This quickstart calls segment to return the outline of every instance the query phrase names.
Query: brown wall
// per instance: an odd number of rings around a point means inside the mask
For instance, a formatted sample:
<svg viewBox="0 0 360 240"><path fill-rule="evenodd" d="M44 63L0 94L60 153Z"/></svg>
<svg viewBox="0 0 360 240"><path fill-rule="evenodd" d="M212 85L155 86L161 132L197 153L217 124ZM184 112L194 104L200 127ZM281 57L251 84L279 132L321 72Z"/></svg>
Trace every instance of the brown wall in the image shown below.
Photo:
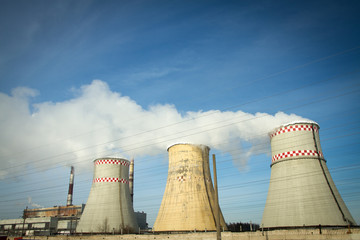
<svg viewBox="0 0 360 240"><path fill-rule="evenodd" d="M49 208L29 209L25 210L25 214L26 218L41 217L46 217L65 216L77 216L81 215L82 208L81 204L76 206L61 206Z"/></svg>

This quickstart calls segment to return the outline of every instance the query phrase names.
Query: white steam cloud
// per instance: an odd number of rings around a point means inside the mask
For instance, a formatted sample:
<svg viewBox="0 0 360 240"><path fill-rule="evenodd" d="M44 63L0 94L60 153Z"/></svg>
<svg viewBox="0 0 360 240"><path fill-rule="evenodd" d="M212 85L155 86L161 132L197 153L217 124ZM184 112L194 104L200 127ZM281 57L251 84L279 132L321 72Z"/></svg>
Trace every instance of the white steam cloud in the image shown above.
<svg viewBox="0 0 360 240"><path fill-rule="evenodd" d="M32 197L28 196L28 203L31 207L38 208L42 208L43 206L39 204L35 203L32 201Z"/></svg>
<svg viewBox="0 0 360 240"><path fill-rule="evenodd" d="M29 100L38 94L35 90L23 87L14 89L11 96L0 92L0 131L0 161L2 168L0 172L0 179L24 169L28 166L45 169L55 166L79 164L83 167L91 168L90 161L98 157L113 155L119 155L127 158L154 155L165 152L168 146L177 142L187 142L205 145L231 154L235 164L240 168L244 166L251 155L256 154L268 153L271 147L264 147L269 141L267 133L274 128L285 123L298 120L308 120L301 117L280 112L274 115L263 113L252 114L239 111L233 112L229 111L223 112L218 110L191 112L181 115L174 105L153 105L146 110L131 99L116 92L111 91L106 83L97 79L89 85L85 85L76 91L76 97L64 102L46 102L30 105Z"/></svg>

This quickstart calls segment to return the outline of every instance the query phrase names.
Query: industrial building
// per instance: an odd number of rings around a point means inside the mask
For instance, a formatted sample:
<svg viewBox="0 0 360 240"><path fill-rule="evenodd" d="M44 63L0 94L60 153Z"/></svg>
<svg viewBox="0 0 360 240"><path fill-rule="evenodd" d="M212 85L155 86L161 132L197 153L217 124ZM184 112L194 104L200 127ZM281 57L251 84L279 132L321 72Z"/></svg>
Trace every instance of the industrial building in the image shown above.
<svg viewBox="0 0 360 240"><path fill-rule="evenodd" d="M146 213L142 212L134 212L132 207L133 191L134 165L134 159L130 162L124 159L106 158L94 160L95 166L95 171L93 184L89 199L90 204L88 208L87 213L82 219L82 224L79 229L81 233L86 233L86 226L89 222L89 216L95 214L96 218L91 220L92 221L89 232L95 232L97 228L94 225L105 220L100 218L99 219L96 211L102 212L106 220L109 212L121 210L111 216L119 216L117 224L126 234L131 228L131 232L148 229L148 225L146 221ZM67 197L67 206L56 206L47 208L25 209L23 213L23 218L0 220L0 234L5 235L22 235L24 234L29 236L36 235L73 234L77 234L76 229L86 205L72 205L74 178L74 168L71 166L68 196ZM114 229L114 224L109 221L108 231L99 231L99 233L111 233L115 230L120 233L121 229ZM98 204L91 205L92 202L97 203L99 197L105 201L105 208L93 207ZM118 202L109 205L110 201L105 200L108 196L110 199L117 198ZM109 185L104 184L100 185L94 183L105 183L110 182L115 184ZM94 220L100 219L100 221Z"/></svg>
<svg viewBox="0 0 360 240"><path fill-rule="evenodd" d="M56 206L48 208L27 209L24 210L24 214L25 218L29 218L48 217L72 217L70 216L76 217L80 217L83 211L85 205L83 204L81 205L60 206Z"/></svg>
<svg viewBox="0 0 360 240"><path fill-rule="evenodd" d="M28 235L51 235L57 233L57 226L60 218L54 217L40 217L38 218L34 218L20 219L12 219L0 220L0 235L8 235L6 236L16 235L21 236L25 234Z"/></svg>
<svg viewBox="0 0 360 240"><path fill-rule="evenodd" d="M277 228L327 226L339 226L356 225L354 220L339 193L329 173L320 143L319 132L319 125L314 122L295 122L278 127L270 133L272 157L270 183L261 226L265 228Z"/></svg>
<svg viewBox="0 0 360 240"><path fill-rule="evenodd" d="M20 235L23 233L27 235L42 235L65 234L70 234L75 232L76 227L85 205L83 203L82 205L62 206L58 206L47 208L29 209L25 209L23 214L23 218L17 219L12 219L0 220L0 234L13 235Z"/></svg>
<svg viewBox="0 0 360 240"><path fill-rule="evenodd" d="M75 232L76 226L84 209L85 204L79 205L72 205L74 177L74 167L71 167L69 187L66 206L57 206L46 208L42 208L30 209L26 208L23 212L23 218L17 219L12 219L0 220L0 234L11 235L42 235L65 234L70 234Z"/></svg>
<svg viewBox="0 0 360 240"><path fill-rule="evenodd" d="M138 225L141 230L148 230L147 218L147 214L146 213L142 211L143 212L135 212L136 222L137 220Z"/></svg>
<svg viewBox="0 0 360 240"><path fill-rule="evenodd" d="M209 152L210 148L204 145L184 144L176 144L168 147L169 157L169 167L166 187L157 217L152 230L159 232L164 231L212 231L216 230L216 224L215 219L217 208L215 204L215 193L211 177L209 163ZM226 224L220 209L218 208L220 212L220 222L221 228L226 229Z"/></svg>

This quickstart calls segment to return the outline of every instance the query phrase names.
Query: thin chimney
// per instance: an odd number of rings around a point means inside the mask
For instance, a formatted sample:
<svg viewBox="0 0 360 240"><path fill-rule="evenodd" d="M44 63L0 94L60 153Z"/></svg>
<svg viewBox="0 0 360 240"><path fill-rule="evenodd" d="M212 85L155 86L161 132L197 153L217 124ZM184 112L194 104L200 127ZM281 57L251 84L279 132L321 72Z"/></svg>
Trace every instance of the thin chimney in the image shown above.
<svg viewBox="0 0 360 240"><path fill-rule="evenodd" d="M74 168L75 167L71 166L71 171L70 176L69 187L67 201L67 206L72 206L73 191L74 175Z"/></svg>
<svg viewBox="0 0 360 240"><path fill-rule="evenodd" d="M130 164L129 173L129 187L131 199L132 203L133 201L133 190L134 186L133 188L134 174L134 159L132 159Z"/></svg>

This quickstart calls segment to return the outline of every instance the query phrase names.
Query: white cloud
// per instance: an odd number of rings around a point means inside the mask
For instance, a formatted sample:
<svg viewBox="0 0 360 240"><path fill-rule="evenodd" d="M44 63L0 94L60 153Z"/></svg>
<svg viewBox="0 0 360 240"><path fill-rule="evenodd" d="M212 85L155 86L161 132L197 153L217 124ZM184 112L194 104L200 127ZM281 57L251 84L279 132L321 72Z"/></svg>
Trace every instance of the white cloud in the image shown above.
<svg viewBox="0 0 360 240"><path fill-rule="evenodd" d="M178 142L189 142L208 145L213 148L232 154L236 166L243 168L251 155L267 153L269 148L259 147L258 143L268 143L268 132L279 125L296 120L305 120L301 117L280 112L274 115L263 113L252 114L240 111L233 112L229 111L223 112L216 110L204 112L191 112L181 115L174 105L154 105L146 109L139 105L130 98L111 91L105 82L95 79L91 84L82 86L75 97L63 102L46 102L30 105L28 97L35 96L36 91L28 88L18 88L14 91L12 96L0 93L0 111L4 113L0 118L0 159L2 166L0 179L24 169L26 165L31 164L39 169L45 169L59 165L68 165L79 164L83 167L90 168L89 161L99 157L116 154L128 158L164 153L169 145ZM251 146L250 150L241 150L244 143Z"/></svg>
<svg viewBox="0 0 360 240"><path fill-rule="evenodd" d="M38 95L38 91L35 90L30 88L24 87L18 87L12 90L12 95L16 98L22 99L25 98L25 99L30 97L34 97Z"/></svg>
<svg viewBox="0 0 360 240"><path fill-rule="evenodd" d="M157 68L153 68L145 72L142 72L140 71L131 75L132 78L135 79L139 79L143 80L144 79L155 78L159 78L165 76L174 72L179 71L179 69L174 67L168 67L170 68L165 68L161 69Z"/></svg>

